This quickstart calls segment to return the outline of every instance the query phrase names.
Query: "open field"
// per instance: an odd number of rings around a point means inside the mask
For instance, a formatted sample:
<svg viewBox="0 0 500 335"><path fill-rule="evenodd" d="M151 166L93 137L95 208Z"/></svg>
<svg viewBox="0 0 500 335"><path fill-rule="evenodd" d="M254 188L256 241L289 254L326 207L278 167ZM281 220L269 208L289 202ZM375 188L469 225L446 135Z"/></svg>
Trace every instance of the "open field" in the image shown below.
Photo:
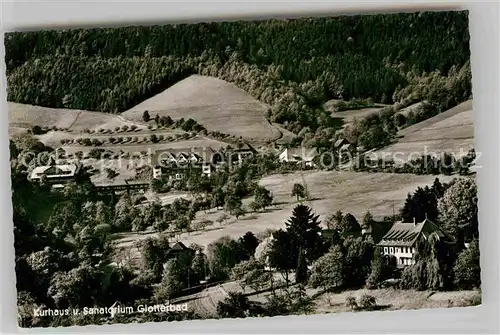
<svg viewBox="0 0 500 335"><path fill-rule="evenodd" d="M35 125L50 127L55 126L59 128L66 128L74 132L79 132L86 128L90 129L109 128L121 127L125 125L130 126L135 124L139 127L144 128L145 126L140 123L135 123L124 119L120 116L111 114L81 110L65 109L50 108L24 104L9 102L9 123L11 127L29 128Z"/></svg>
<svg viewBox="0 0 500 335"><path fill-rule="evenodd" d="M377 306L381 310L389 311L394 310L408 310L424 308L446 308L451 307L466 306L470 304L470 299L480 300L480 292L476 291L460 291L444 292L422 291L392 289L394 288L367 290L369 289L348 290L338 293L325 293L321 294L320 289L315 289L307 287L306 292L307 296L314 297L314 313L330 313L349 312L353 311L346 304L346 298L351 296L357 299L365 294L375 297ZM248 287L243 288L237 281L229 281L216 286L210 287L198 293L178 299L174 303L181 303L181 301L187 301L189 308L201 315L205 317L215 317L216 313L217 303L227 297L229 292L238 292L248 295L249 300L262 303L268 302L269 292L253 294L254 290ZM282 278L277 275L278 280Z"/></svg>
<svg viewBox="0 0 500 335"><path fill-rule="evenodd" d="M372 107L360 108L354 109L350 109L338 112L335 106L335 105L342 100L333 99L324 103L323 107L325 111L329 112L333 118L341 118L345 126L346 125L352 123L355 118L361 119L371 114L378 112L387 105L378 103L373 105Z"/></svg>
<svg viewBox="0 0 500 335"><path fill-rule="evenodd" d="M73 124L80 113L84 111L80 110L62 109L49 108L24 104L8 102L9 116L9 126L13 127L30 128L35 125L51 127L54 126L61 128L70 128Z"/></svg>
<svg viewBox="0 0 500 335"><path fill-rule="evenodd" d="M153 153L155 150L168 149L203 148L209 147L215 150L225 147L228 145L227 143L202 137L199 137L188 140L181 140L174 142L157 143L131 144L102 145L96 148L117 152L121 151L126 152L133 153L151 150ZM62 147L69 155L78 151L87 152L97 147L95 147L74 145L62 146Z"/></svg>
<svg viewBox="0 0 500 335"><path fill-rule="evenodd" d="M393 210L397 210L403 205L408 193L413 191L419 186L431 185L436 176L427 175L346 172L328 171L315 171L313 172L304 172L303 179L301 173L296 173L284 175L274 175L263 178L259 184L269 189L274 194L274 201L278 204L265 211L257 213L249 213L245 216L238 219L232 217L226 222L220 224L215 221L225 212L213 209L206 213L202 211L198 212L195 221L204 220L209 220L215 223L202 231L180 234L175 238L187 244L196 243L204 247L219 238L226 235L238 239L248 231L258 234L268 229L278 229L283 227L286 220L290 217L293 207L297 204L295 198L291 197L291 191L294 183L301 183L305 180L312 200L306 202L323 220L338 210L351 213L360 221L364 213L369 210L376 220L386 215L392 215ZM118 247L130 247L134 241L146 238L157 234L124 233L116 241ZM438 176L442 182L449 182L454 176ZM252 199L247 197L243 202L246 207Z"/></svg>
<svg viewBox="0 0 500 335"><path fill-rule="evenodd" d="M428 291L401 290L389 288L390 289L378 289L374 290L362 289L351 291L351 290L340 293L328 293L321 295L315 299L315 313L323 313L346 312L351 311L345 304L347 296L352 296L357 298L364 294L372 295L376 298L376 302L381 310L407 310L425 308L443 308L467 305L468 299L475 297L480 296L480 292L474 291L432 292Z"/></svg>
<svg viewBox="0 0 500 335"><path fill-rule="evenodd" d="M373 114L378 112L383 108L381 107L376 107L372 108L369 108L355 109L332 113L331 116L335 118L342 118L344 125L346 125L353 122L355 118L360 119L361 119L371 114Z"/></svg>
<svg viewBox="0 0 500 335"><path fill-rule="evenodd" d="M375 154L387 153L392 154L398 153L398 158L415 158L426 153L435 153L439 154L445 152L457 154L466 154L469 149L473 147L474 139L474 127L473 122L472 99L461 104L436 116L399 131L397 137L397 142L389 146L376 151Z"/></svg>
<svg viewBox="0 0 500 335"><path fill-rule="evenodd" d="M122 114L124 118L136 121L140 121L146 109L153 118L157 113L161 116L167 115L175 119L185 118L192 118L205 127L210 131L218 131L236 136L241 136L251 141L260 142L278 140L281 136L280 131L266 120L266 114L268 106L251 97L248 93L223 80L205 76L193 75L181 81L159 94L141 103Z"/></svg>

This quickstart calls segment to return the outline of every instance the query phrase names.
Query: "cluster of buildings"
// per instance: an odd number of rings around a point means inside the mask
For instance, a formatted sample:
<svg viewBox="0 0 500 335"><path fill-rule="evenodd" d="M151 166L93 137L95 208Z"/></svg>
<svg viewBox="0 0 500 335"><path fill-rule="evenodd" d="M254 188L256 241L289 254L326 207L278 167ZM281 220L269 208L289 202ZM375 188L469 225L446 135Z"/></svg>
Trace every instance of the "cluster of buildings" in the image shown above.
<svg viewBox="0 0 500 335"><path fill-rule="evenodd" d="M162 178L166 175L171 180L182 180L189 171L198 170L204 175L210 177L213 172L228 166L239 164L248 158L258 152L250 144L243 144L235 148L228 148L225 150L215 150L209 147L174 149L169 149L159 150L152 154L151 159L151 163L153 171L153 178L157 179Z"/></svg>
<svg viewBox="0 0 500 335"><path fill-rule="evenodd" d="M198 171L207 176L211 176L212 173L227 166L238 164L257 153L257 150L248 143L241 143L234 147L229 147L222 150L215 150L209 147L198 147L157 150L150 157L152 169L152 177L156 179L164 178L166 175L169 180L180 180L184 179L189 171ZM40 166L35 168L29 175L28 179L35 181L45 180L55 187L62 187L63 183L74 180L81 170L82 164L73 163L71 164ZM301 147L297 148L286 148L279 152L278 157L279 161L283 163L300 164L307 168L312 168L316 167L315 161L319 154L316 148L308 148ZM337 150L341 151L352 152L356 148L345 139L341 139L336 141L334 145Z"/></svg>
<svg viewBox="0 0 500 335"><path fill-rule="evenodd" d="M170 180L182 180L189 171L196 170L205 175L210 176L215 171L228 165L240 163L257 152L252 146L245 144L237 147L224 150L214 150L209 147L197 148L158 150L152 154L151 159L153 178L163 178L167 175ZM377 245L383 255L394 257L399 267L414 264L417 245L421 239L427 240L431 234L435 233L439 238L447 243L454 243L452 239L441 230L439 226L426 218L421 222L395 222L390 229L380 240ZM28 175L29 180L49 183L54 188L62 188L65 183L73 181L82 170L82 163L70 163L72 164L40 166L34 168ZM307 167L315 167L314 161L318 155L317 149L297 148L287 148L280 152L278 158L280 162L303 164ZM335 146L340 151L344 150L351 152L356 149L347 141L342 139L335 142ZM365 228L361 233L368 236L372 233L371 227Z"/></svg>

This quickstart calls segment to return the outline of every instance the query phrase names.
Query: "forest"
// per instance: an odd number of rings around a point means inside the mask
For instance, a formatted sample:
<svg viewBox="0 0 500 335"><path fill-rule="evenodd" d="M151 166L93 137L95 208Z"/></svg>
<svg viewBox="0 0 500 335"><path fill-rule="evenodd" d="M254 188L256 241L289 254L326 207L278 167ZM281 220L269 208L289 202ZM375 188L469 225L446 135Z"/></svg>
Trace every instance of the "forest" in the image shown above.
<svg viewBox="0 0 500 335"><path fill-rule="evenodd" d="M322 109L323 103L331 99L351 100L369 98L376 102L391 103L401 98L397 93L408 87L414 87L413 79L433 73L445 77L467 65L470 56L467 12L421 12L411 13L256 21L220 22L158 26L59 30L11 33L6 36L6 62L8 69L8 101L55 107L61 107L119 113L156 94L194 73L218 77L236 84L258 99L270 105L270 118L297 133L306 127L314 131L319 127L331 127L333 122Z"/></svg>

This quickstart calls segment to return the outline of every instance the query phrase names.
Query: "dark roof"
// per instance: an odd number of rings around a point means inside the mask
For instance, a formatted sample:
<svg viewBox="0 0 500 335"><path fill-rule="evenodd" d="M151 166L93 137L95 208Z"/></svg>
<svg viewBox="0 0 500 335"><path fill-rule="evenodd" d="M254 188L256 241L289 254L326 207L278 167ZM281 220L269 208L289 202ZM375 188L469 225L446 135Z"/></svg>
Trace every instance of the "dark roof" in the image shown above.
<svg viewBox="0 0 500 335"><path fill-rule="evenodd" d="M436 233L440 239L444 239L450 242L453 240L442 231L438 225L427 219L426 219L420 223L413 223L395 222L391 228L382 238L378 245L379 246L409 246L407 247L415 246L416 241L421 237L427 238L431 233Z"/></svg>
<svg viewBox="0 0 500 335"><path fill-rule="evenodd" d="M173 251L181 251L190 249L181 242L177 242L171 249Z"/></svg>
<svg viewBox="0 0 500 335"><path fill-rule="evenodd" d="M342 145L347 144L351 144L344 138L340 138L342 139L338 139L334 144L334 147L337 148Z"/></svg>
<svg viewBox="0 0 500 335"><path fill-rule="evenodd" d="M355 146L348 142L346 143L342 145L341 145L340 149L342 150L347 149L352 146L353 147Z"/></svg>
<svg viewBox="0 0 500 335"><path fill-rule="evenodd" d="M173 247L168 250L166 254L167 256L168 257L173 256L176 254L183 252L189 252L193 253L195 252L194 250L187 247L181 242L177 242L177 243L173 245Z"/></svg>
<svg viewBox="0 0 500 335"><path fill-rule="evenodd" d="M238 145L233 145L231 146L231 150L237 152L245 152L250 151L256 153L257 151L253 146L245 142L244 143L243 142L239 148Z"/></svg>

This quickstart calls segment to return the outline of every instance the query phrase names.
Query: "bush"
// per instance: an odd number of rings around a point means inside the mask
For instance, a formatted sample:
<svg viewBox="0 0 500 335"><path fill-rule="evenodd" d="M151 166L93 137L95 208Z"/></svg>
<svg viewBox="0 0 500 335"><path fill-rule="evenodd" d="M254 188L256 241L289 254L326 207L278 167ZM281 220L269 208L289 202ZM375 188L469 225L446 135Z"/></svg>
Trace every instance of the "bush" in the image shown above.
<svg viewBox="0 0 500 335"><path fill-rule="evenodd" d="M96 139L92 139L92 146L98 146L102 145L102 142L100 140Z"/></svg>
<svg viewBox="0 0 500 335"><path fill-rule="evenodd" d="M43 134L42 129L40 126L36 125L34 125L31 129L32 134L37 135Z"/></svg>
<svg viewBox="0 0 500 335"><path fill-rule="evenodd" d="M121 126L123 127L121 128L124 132L128 130L130 128L126 125L123 125L125 126Z"/></svg>
<svg viewBox="0 0 500 335"><path fill-rule="evenodd" d="M131 125L130 129L133 131L135 131L137 128L137 126L135 125Z"/></svg>
<svg viewBox="0 0 500 335"><path fill-rule="evenodd" d="M480 258L478 240L476 239L470 243L469 248L465 249L459 254L453 270L455 276L454 280L454 284L460 289L470 289L479 288L481 284L480 272Z"/></svg>
<svg viewBox="0 0 500 335"><path fill-rule="evenodd" d="M159 141L157 136L155 134L151 134L150 137L151 142L153 143L157 143Z"/></svg>
<svg viewBox="0 0 500 335"><path fill-rule="evenodd" d="M353 296L348 296L346 299L346 306L352 310L357 310L358 308L358 306L356 300Z"/></svg>
<svg viewBox="0 0 500 335"><path fill-rule="evenodd" d="M114 128L115 132L121 131L120 130L120 126L119 128L118 126Z"/></svg>
<svg viewBox="0 0 500 335"><path fill-rule="evenodd" d="M366 294L363 294L359 299L358 304L358 308L362 309L363 310L372 310L376 305L376 299L374 296Z"/></svg>

